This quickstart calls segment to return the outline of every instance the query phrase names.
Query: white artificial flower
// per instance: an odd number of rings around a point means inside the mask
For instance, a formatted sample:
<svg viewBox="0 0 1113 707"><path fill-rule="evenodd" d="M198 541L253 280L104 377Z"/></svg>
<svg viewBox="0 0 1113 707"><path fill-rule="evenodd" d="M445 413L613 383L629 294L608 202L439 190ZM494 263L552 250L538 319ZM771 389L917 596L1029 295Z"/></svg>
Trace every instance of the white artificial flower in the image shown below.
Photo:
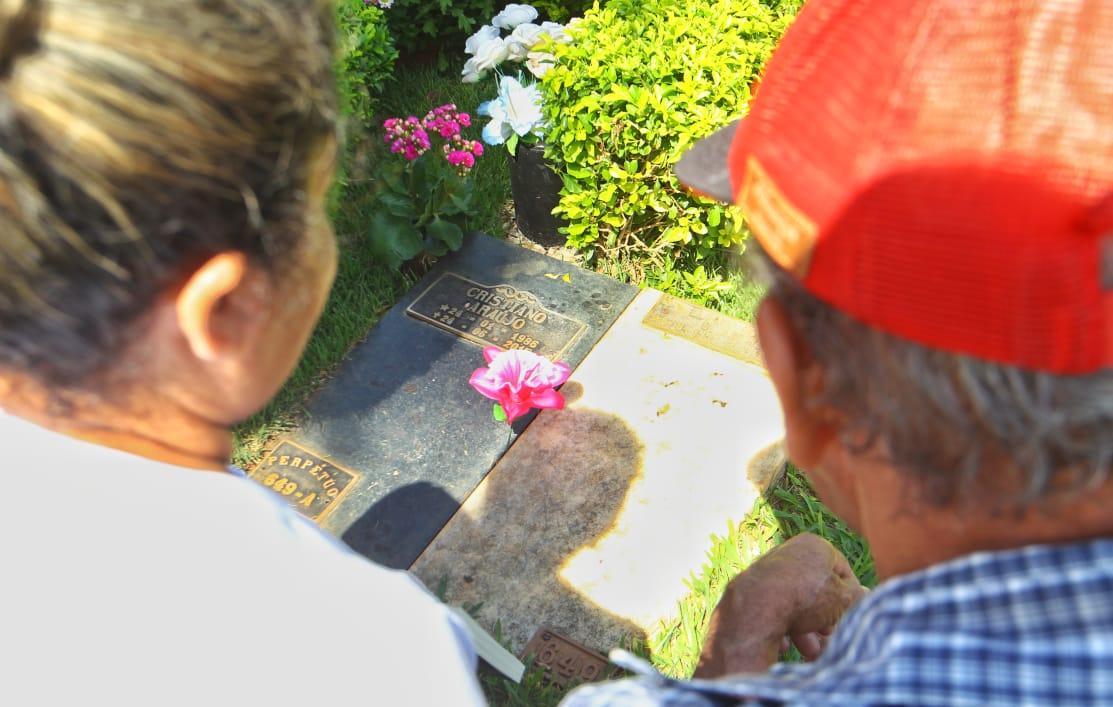
<svg viewBox="0 0 1113 707"><path fill-rule="evenodd" d="M521 24L531 22L536 19L539 15L538 11L532 6L523 4L515 4L511 3L506 6L504 10L497 14L492 20L492 24L496 27L508 30L512 30Z"/></svg>
<svg viewBox="0 0 1113 707"><path fill-rule="evenodd" d="M556 58L553 54L545 52L530 52L525 63L526 68L537 78L543 78L548 71L556 64Z"/></svg>
<svg viewBox="0 0 1113 707"><path fill-rule="evenodd" d="M532 48L540 39L543 33L541 26L531 23L523 23L515 28L513 32L506 40L509 50L509 59L515 61L524 61Z"/></svg>
<svg viewBox="0 0 1113 707"><path fill-rule="evenodd" d="M501 33L499 29L490 25L484 25L474 34L466 40L465 51L469 55L475 55L479 47L489 41L500 37Z"/></svg>
<svg viewBox="0 0 1113 707"><path fill-rule="evenodd" d="M554 22L543 22L540 27L543 33L549 35L555 42L566 44L571 42L572 38L565 30L565 26Z"/></svg>
<svg viewBox="0 0 1113 707"><path fill-rule="evenodd" d="M515 41L525 45L527 49L532 48L546 32L544 25L539 25L532 23L523 23L515 28L507 41ZM544 23L548 25L553 23Z"/></svg>
<svg viewBox="0 0 1113 707"><path fill-rule="evenodd" d="M394 5L394 0L379 0L379 7L385 9L389 9Z"/></svg>
<svg viewBox="0 0 1113 707"><path fill-rule="evenodd" d="M531 133L539 134L544 125L541 104L542 99L539 88L534 84L523 86L515 77L503 76L500 81L498 97L481 105L477 112L481 115L490 117L491 121L484 128L482 132L483 140L491 145L502 145L514 134L523 137Z"/></svg>
<svg viewBox="0 0 1113 707"><path fill-rule="evenodd" d="M509 139L513 132L506 118L505 106L498 100L492 100L480 104L477 109L477 115L491 118L490 122L483 128L481 135L483 141L489 145L502 145Z"/></svg>
<svg viewBox="0 0 1113 707"><path fill-rule="evenodd" d="M476 67L476 60L473 58L469 58L465 64L462 73L462 83L477 83L482 75Z"/></svg>
<svg viewBox="0 0 1113 707"><path fill-rule="evenodd" d="M529 51L527 47L520 43L511 41L507 41L508 53L508 61L517 62L521 62L525 60Z"/></svg>
<svg viewBox="0 0 1113 707"><path fill-rule="evenodd" d="M479 46L474 57L475 64L474 67L481 75L487 71L495 68L509 57L509 49L505 40L501 38L496 38L487 41Z"/></svg>

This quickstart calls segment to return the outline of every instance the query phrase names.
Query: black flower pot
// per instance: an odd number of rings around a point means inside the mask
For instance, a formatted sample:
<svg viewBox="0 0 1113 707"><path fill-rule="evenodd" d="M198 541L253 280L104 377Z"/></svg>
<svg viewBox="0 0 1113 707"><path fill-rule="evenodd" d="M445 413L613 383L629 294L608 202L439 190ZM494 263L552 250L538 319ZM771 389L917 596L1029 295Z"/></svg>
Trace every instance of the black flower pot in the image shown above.
<svg viewBox="0 0 1113 707"><path fill-rule="evenodd" d="M564 220L553 215L552 211L558 204L562 181L544 160L544 148L540 145L519 145L515 155L511 155L509 164L512 191L515 207L515 217L518 228L526 238L546 247L563 246L566 238L557 230L566 225Z"/></svg>

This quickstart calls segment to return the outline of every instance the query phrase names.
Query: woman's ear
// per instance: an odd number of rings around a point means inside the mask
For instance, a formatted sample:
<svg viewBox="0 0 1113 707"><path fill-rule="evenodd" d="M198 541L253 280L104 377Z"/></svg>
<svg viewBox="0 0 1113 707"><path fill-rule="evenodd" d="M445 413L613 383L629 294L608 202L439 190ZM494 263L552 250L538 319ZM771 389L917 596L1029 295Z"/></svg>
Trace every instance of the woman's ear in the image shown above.
<svg viewBox="0 0 1113 707"><path fill-rule="evenodd" d="M759 339L766 366L781 403L785 421L786 445L789 455L796 464L804 468L813 468L822 457L826 445L833 440L838 431L829 409L816 403L823 390L823 371L804 341L800 338L783 306L772 297L766 297L759 307L756 321Z"/></svg>
<svg viewBox="0 0 1113 707"><path fill-rule="evenodd" d="M249 332L239 331L223 319L233 317L240 308L230 301L242 295L250 296L245 290L251 277L249 261L246 255L240 252L225 252L212 257L193 273L178 292L175 305L180 332L194 355L201 361L213 362L231 350L235 350Z"/></svg>

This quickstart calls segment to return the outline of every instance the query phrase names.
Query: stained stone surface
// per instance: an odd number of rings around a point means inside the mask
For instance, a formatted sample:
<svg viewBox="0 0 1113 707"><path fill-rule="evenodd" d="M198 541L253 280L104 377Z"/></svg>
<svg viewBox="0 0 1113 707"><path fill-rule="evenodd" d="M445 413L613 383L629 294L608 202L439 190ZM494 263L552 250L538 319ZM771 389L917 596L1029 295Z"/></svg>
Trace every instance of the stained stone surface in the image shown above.
<svg viewBox="0 0 1113 707"><path fill-rule="evenodd" d="M635 288L487 236L473 235L461 251L441 260L382 320L348 358L335 378L309 403L307 423L277 444L251 476L288 496L292 505L371 559L396 568L408 568L498 460L514 437L508 428L491 420L491 404L466 383L473 369L485 365L481 353L484 343L510 347L551 347L573 366L578 365L634 297ZM531 422L529 417L516 422L514 435Z"/></svg>
<svg viewBox="0 0 1113 707"><path fill-rule="evenodd" d="M627 636L650 633L659 621L673 617L677 601L688 593L684 580L703 565L712 534L725 534L729 523L743 520L760 493L783 468L781 412L775 393L757 357L752 327L732 319L715 319L715 327L701 327L703 345L686 339L692 321L708 321L705 310L662 298L659 292L644 291L575 372L563 391L570 402L564 411L544 411L511 448L414 565L413 570L431 587L447 579L447 599L454 604L482 603L480 622L491 630L498 621L515 651L520 651L538 627L547 626L602 653L621 644ZM725 341L735 343L730 355L713 350ZM669 307L668 318L656 307Z"/></svg>

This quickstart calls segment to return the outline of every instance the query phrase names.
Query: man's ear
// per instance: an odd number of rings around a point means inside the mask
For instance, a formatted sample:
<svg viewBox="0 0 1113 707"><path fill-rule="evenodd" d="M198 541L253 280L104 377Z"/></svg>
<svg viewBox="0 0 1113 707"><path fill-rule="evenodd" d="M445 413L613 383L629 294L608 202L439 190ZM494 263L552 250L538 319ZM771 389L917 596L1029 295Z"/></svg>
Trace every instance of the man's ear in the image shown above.
<svg viewBox="0 0 1113 707"><path fill-rule="evenodd" d="M225 321L237 318L235 313L243 308L238 299L252 297L247 290L252 277L248 257L240 252L226 252L214 256L195 270L178 292L175 304L178 326L187 344L198 359L207 362L212 362L239 346L251 333L237 328L237 322ZM248 318L242 325L255 318Z"/></svg>
<svg viewBox="0 0 1113 707"><path fill-rule="evenodd" d="M767 296L759 307L757 317L757 331L766 366L781 403L785 420L786 440L789 455L797 465L806 468L814 467L822 456L824 448L838 432L834 418L825 407L815 404L823 389L823 372L806 343L800 338L783 306L773 298Z"/></svg>

